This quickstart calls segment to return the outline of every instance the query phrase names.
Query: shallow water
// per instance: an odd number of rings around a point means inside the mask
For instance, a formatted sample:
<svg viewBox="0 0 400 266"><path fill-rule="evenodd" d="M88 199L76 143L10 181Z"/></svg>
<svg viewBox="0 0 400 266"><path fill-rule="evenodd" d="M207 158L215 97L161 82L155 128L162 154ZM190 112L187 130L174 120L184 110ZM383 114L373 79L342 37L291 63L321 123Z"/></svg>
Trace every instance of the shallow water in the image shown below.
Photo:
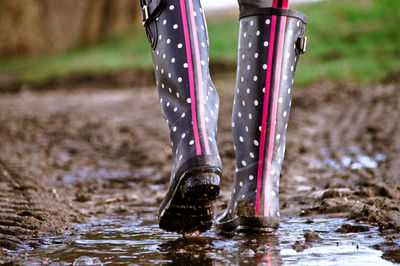
<svg viewBox="0 0 400 266"><path fill-rule="evenodd" d="M322 149L320 153L324 159L317 162L317 167L322 168L328 167L332 167L338 169L354 169L373 168L377 168L380 162L386 160L387 156L381 153L377 153L372 156L368 156L360 147L352 146L354 147L343 147L334 157L331 150L327 148Z"/></svg>
<svg viewBox="0 0 400 266"><path fill-rule="evenodd" d="M55 184L57 186L71 188L78 183L84 183L91 180L101 183L107 180L118 183L134 183L150 178L155 181L159 180L163 177L155 171L157 170L149 167L136 170L130 170L112 169L102 168L94 169L87 167L81 170L67 173L60 177Z"/></svg>
<svg viewBox="0 0 400 266"><path fill-rule="evenodd" d="M185 239L178 235L160 230L155 220L143 220L125 216L93 220L90 224L80 226L78 235L68 235L52 237L45 240L45 244L39 248L31 251L26 260L38 263L45 261L50 264L61 265L96 265L96 263L106 265L122 264L141 265L168 264L191 265L195 264L210 265L232 265L245 264L274 265L289 264L312 265L393 265L381 258L382 252L371 247L384 241L375 228L371 227L369 231L358 233L340 233L334 232L344 223L350 223L344 219L317 219L309 220L301 218L283 218L279 229L275 234L254 236L218 235L214 229L197 237L189 237ZM306 243L303 235L308 232L316 232L322 240L316 242Z"/></svg>

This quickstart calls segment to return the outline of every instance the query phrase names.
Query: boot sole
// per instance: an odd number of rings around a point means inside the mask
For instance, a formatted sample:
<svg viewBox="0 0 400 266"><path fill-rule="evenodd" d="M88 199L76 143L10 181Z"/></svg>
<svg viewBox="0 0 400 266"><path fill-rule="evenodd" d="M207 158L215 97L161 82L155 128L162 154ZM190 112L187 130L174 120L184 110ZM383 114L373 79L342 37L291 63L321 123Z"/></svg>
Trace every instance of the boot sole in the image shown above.
<svg viewBox="0 0 400 266"><path fill-rule="evenodd" d="M200 233L209 230L212 226L214 207L214 202L220 191L219 182L220 178L218 174L214 173L196 173L198 174L182 175L171 197L171 200L165 204L159 215L159 225L161 229L172 232L176 232L180 234L193 233Z"/></svg>
<svg viewBox="0 0 400 266"><path fill-rule="evenodd" d="M220 222L215 222L216 229L222 232L236 232L246 234L266 234L274 232L278 229L279 225L279 219L272 217L237 217L228 221Z"/></svg>

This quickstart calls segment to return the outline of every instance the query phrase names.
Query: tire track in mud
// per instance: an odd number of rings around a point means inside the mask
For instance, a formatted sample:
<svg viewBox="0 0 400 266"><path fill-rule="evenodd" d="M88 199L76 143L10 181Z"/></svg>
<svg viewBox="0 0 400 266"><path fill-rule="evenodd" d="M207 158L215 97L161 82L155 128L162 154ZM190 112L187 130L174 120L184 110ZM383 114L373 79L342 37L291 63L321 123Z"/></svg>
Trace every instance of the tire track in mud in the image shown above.
<svg viewBox="0 0 400 266"><path fill-rule="evenodd" d="M37 190L38 186L22 180L21 177L11 172L6 168L4 163L0 159L0 246L12 250L24 247L22 245L25 241L31 239L33 235L37 237L44 232L59 232L54 224L58 219L54 216L58 214L51 209L43 208L32 195L32 191Z"/></svg>
<svg viewBox="0 0 400 266"><path fill-rule="evenodd" d="M12 227L20 224L23 218L17 216L16 211L23 209L27 209L23 206L29 205L29 201L25 199L24 195L19 195L12 190L19 185L10 177L8 171L4 167L0 161L0 211L1 209L0 218L0 246L10 249L15 249L21 243L21 239L15 235L24 235L21 231L25 230L24 226L20 226L20 230L16 230Z"/></svg>

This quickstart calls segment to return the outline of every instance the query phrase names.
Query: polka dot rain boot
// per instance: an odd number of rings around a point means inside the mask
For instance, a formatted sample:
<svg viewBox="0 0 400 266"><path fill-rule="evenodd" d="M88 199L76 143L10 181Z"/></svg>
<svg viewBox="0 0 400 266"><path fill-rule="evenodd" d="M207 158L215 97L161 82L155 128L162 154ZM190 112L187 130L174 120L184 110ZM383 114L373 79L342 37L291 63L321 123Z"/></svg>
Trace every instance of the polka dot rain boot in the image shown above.
<svg viewBox="0 0 400 266"><path fill-rule="evenodd" d="M303 14L297 11L287 9L287 0L274 0L272 7L264 8L254 8L250 6L240 7L240 21L237 80L236 84L232 122L234 146L236 154L236 164L234 184L231 198L227 208L215 221L217 229L224 231L242 231L259 232L272 231L279 226L279 202L278 193L280 173L285 149L285 140L290 108L294 74L299 55L304 52L306 43L305 28L308 18Z"/></svg>
<svg viewBox="0 0 400 266"><path fill-rule="evenodd" d="M217 150L216 139L219 99L209 74L209 65L208 38L204 14L199 0L140 0L143 12L143 22L151 46L157 84L162 112L169 126L173 158L173 165L168 192L161 204L159 214L159 224L162 229L183 234L197 232L203 232L211 228L212 224L214 202L219 193L219 185L221 173L221 161Z"/></svg>

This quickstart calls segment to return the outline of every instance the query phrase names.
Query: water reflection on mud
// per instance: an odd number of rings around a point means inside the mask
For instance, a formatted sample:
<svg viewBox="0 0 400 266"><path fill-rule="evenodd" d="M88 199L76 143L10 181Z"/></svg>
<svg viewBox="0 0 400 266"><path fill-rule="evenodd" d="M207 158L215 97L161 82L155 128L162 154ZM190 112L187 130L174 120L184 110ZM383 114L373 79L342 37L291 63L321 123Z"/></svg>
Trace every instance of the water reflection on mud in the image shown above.
<svg viewBox="0 0 400 266"><path fill-rule="evenodd" d="M170 261L170 263L180 265L196 264L208 265L223 264L227 265L238 264L252 264L281 265L278 246L279 246L278 238L275 234L259 236L232 236L226 235L218 237L212 233L205 237L189 238L185 239L181 238L166 242L160 245L159 249Z"/></svg>
<svg viewBox="0 0 400 266"><path fill-rule="evenodd" d="M183 238L175 234L165 232L159 229L156 220L139 220L124 216L93 220L91 224L81 227L78 234L74 236L60 236L49 238L46 245L31 252L29 258L33 259L44 258L49 262L85 265L78 262L91 258L104 264L111 264L152 265L156 264L197 265L240 265L244 264L259 265L278 265L291 263L311 265L316 264L333 265L348 264L352 262L357 264L392 265L381 258L382 252L375 250L371 246L384 241L375 227L366 232L346 234L335 232L344 223L349 223L343 219L319 219L309 220L301 218L283 218L279 231L274 234L251 236L218 234L213 230L198 237L191 237ZM305 233L312 233L318 237L307 239Z"/></svg>
<svg viewBox="0 0 400 266"><path fill-rule="evenodd" d="M338 169L352 169L373 168L377 168L380 162L386 160L387 156L381 153L374 154L373 156L369 156L359 147L352 146L354 147L344 147L338 151L334 152L327 148L321 149L322 160L320 160L316 163L318 168L332 167Z"/></svg>
<svg viewBox="0 0 400 266"><path fill-rule="evenodd" d="M108 169L104 168L94 169L87 167L79 171L69 172L64 175L60 177L56 185L71 188L74 184L87 181L92 180L99 182L106 180L114 182L126 183L142 181L150 176L156 181L162 178L159 174L156 173L156 169L152 168L145 168L138 170L134 170Z"/></svg>

